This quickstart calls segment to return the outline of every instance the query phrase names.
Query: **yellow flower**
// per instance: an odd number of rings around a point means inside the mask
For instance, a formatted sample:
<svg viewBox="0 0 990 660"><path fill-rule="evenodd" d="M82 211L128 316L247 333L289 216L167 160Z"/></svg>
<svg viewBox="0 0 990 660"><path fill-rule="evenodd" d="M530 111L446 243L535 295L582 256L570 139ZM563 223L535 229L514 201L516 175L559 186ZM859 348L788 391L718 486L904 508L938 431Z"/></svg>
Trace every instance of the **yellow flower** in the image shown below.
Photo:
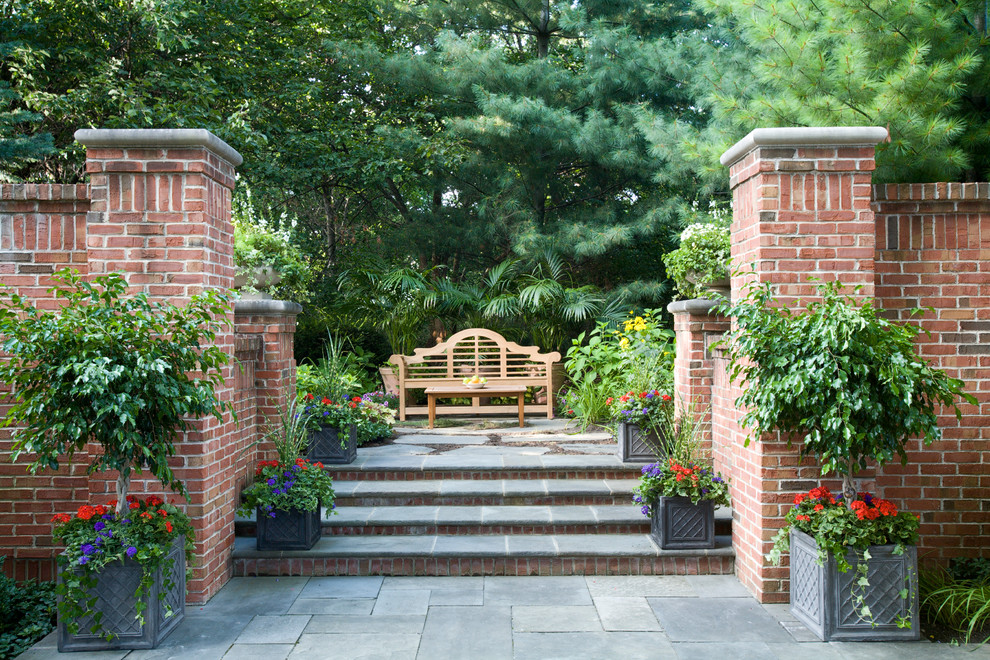
<svg viewBox="0 0 990 660"><path fill-rule="evenodd" d="M628 348L629 342L628 338L623 337L620 341L619 344L620 348L624 349Z"/></svg>

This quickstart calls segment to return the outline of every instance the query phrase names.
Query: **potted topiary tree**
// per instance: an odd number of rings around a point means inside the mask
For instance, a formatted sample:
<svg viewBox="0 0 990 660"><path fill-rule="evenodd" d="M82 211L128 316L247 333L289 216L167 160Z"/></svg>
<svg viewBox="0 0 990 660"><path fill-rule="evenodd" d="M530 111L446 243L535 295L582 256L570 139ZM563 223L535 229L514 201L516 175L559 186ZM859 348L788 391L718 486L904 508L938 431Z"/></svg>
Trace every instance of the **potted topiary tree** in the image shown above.
<svg viewBox="0 0 990 660"><path fill-rule="evenodd" d="M88 472L116 470L116 503L82 507L74 517L56 514L56 537L65 542L66 552L60 555L59 650L154 647L183 617L186 556L191 549L192 531L185 514L158 496L141 501L127 497L132 472L146 470L169 488L183 495L186 491L169 464L175 435L189 428L190 420L210 413L220 419L228 406L214 392L229 356L212 344L230 309L226 297L212 291L193 297L186 307L150 302L144 293L125 298L129 286L120 274L98 276L88 283L73 270L56 272L51 293L65 305L56 311L38 309L16 294L0 301L0 335L7 360L0 362L0 380L13 385L12 404L3 423L16 428L13 458L31 454L30 472L55 469L92 441L103 449L94 454Z"/></svg>
<svg viewBox="0 0 990 660"><path fill-rule="evenodd" d="M801 438L801 456L816 456L823 475L836 474L842 477L842 496L834 496L823 488L798 496L787 524L777 537L771 559L779 560L781 552L791 551L791 612L824 640L917 639L919 632L917 612L917 518L897 512L896 506L855 488L855 473L872 466L881 467L896 457L906 464L905 442L919 436L927 445L941 437L936 407L951 406L959 417L958 396L974 404L976 399L962 391L962 384L918 357L913 342L920 330L912 324L900 324L881 318L870 299L858 300L843 293L841 284L828 283L817 286L821 300L809 303L805 314L775 303L770 284L750 284L744 298L727 310L735 325L725 342L731 379L747 384L736 404L747 410L741 422L751 430L751 439L776 430L784 433L787 442Z"/></svg>

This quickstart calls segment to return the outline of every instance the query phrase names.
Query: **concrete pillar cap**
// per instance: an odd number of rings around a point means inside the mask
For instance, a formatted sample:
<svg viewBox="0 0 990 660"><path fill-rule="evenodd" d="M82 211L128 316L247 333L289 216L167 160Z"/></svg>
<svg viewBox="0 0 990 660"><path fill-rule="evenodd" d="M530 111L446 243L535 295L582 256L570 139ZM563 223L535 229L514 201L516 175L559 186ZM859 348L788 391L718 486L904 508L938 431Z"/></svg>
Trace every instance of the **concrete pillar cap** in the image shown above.
<svg viewBox="0 0 990 660"><path fill-rule="evenodd" d="M212 151L235 167L239 166L243 161L242 156L228 144L206 129L80 129L75 132L74 136L77 141L87 147L112 147L125 148L132 147L163 148L204 147Z"/></svg>
<svg viewBox="0 0 990 660"><path fill-rule="evenodd" d="M887 129L882 127L782 127L778 128L761 128L755 129L723 153L720 158L721 165L731 166L755 148L773 146L791 146L820 147L842 145L873 146L888 139Z"/></svg>

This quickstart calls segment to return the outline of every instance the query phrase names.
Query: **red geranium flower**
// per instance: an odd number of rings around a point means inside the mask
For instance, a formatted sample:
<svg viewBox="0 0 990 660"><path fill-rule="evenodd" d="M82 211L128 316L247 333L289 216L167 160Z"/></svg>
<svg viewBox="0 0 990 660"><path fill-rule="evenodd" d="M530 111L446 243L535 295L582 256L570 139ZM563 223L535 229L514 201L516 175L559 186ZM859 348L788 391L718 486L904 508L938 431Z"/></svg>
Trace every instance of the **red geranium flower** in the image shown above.
<svg viewBox="0 0 990 660"><path fill-rule="evenodd" d="M59 513L52 516L51 522L60 524L69 522L72 518L67 514L63 513Z"/></svg>
<svg viewBox="0 0 990 660"><path fill-rule="evenodd" d="M671 400L671 396L666 394L665 394L661 396L662 400L662 401L666 402Z"/></svg>
<svg viewBox="0 0 990 660"><path fill-rule="evenodd" d="M332 401L326 397L323 397L321 401L322 404L327 405L332 405Z"/></svg>
<svg viewBox="0 0 990 660"><path fill-rule="evenodd" d="M171 522L166 522L165 525L166 531L170 533L173 531L173 527Z"/></svg>

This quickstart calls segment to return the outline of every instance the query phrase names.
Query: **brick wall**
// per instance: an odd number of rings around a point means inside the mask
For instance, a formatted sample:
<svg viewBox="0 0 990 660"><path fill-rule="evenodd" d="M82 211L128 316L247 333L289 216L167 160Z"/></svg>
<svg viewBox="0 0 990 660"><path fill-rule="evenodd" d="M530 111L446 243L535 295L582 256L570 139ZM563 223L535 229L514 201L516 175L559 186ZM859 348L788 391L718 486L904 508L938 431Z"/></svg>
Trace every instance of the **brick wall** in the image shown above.
<svg viewBox="0 0 990 660"><path fill-rule="evenodd" d="M80 131L76 136L87 148L88 186L7 185L0 187L0 281L45 306L51 272L66 264L92 275L122 271L135 291L144 290L152 297L179 304L205 289L229 290L233 279L233 232L230 209L235 170L241 156L213 135L201 130L127 131ZM239 414L237 422L228 413L221 422L211 417L193 421L188 431L176 437L177 454L172 465L191 495L185 507L196 528L196 557L188 597L192 604L208 600L231 576L234 512L237 494L250 473L258 437L258 412L280 385L295 386L291 338L298 306L283 303L283 308L271 310L260 333L255 319L232 311L216 342L231 358L216 394ZM19 578L52 576L54 554L49 519L53 513L72 511L81 504L113 500L115 473L85 475L86 456L56 473L26 474L24 464L10 464L10 432L0 436L0 531L5 532L0 551L10 558L3 569ZM162 493L160 483L136 478L131 486L135 493ZM257 388L256 377L263 377L263 387Z"/></svg>
<svg viewBox="0 0 990 660"><path fill-rule="evenodd" d="M931 334L918 336L919 354L966 384L966 390L978 398L978 405L962 404L963 420L947 413L939 420L944 432L943 440L924 448L919 441L909 445L909 465L889 465L877 479L884 494L903 503L904 507L922 515L920 554L928 558L988 555L990 532L990 301L990 183L941 184L877 185L874 192L876 219L876 288L880 305L893 317L906 321L914 308L931 308L912 319Z"/></svg>
<svg viewBox="0 0 990 660"><path fill-rule="evenodd" d="M886 135L883 128L759 129L725 153L721 162L729 166L733 191L732 266L745 272L733 275L733 298L753 279L771 283L782 302L793 304L815 292L808 276L860 287L860 295L877 297L878 305L900 319L918 305L936 308L921 317L923 326L934 334L919 341L919 353L966 382L968 390L981 398L978 406L963 406L963 422L947 414L942 420L946 439L929 448L909 447L909 465L889 465L879 474L864 472L862 487L876 490L902 507L922 514L922 552L936 558L987 553L984 540L990 533L990 451L986 447L990 394L990 188L987 184L941 184L873 187L874 145ZM785 602L788 598L788 568L770 566L764 557L795 495L821 482L836 488L838 481L821 479L818 465L811 460L799 461L799 442L788 448L785 437L771 433L744 447L747 431L738 424L743 413L733 403L743 390L728 378L725 359L700 352L696 329L714 321L700 310L683 310L676 314L678 383L704 395L697 383L711 381L712 437L716 467L732 477L736 566L738 578L763 602Z"/></svg>

